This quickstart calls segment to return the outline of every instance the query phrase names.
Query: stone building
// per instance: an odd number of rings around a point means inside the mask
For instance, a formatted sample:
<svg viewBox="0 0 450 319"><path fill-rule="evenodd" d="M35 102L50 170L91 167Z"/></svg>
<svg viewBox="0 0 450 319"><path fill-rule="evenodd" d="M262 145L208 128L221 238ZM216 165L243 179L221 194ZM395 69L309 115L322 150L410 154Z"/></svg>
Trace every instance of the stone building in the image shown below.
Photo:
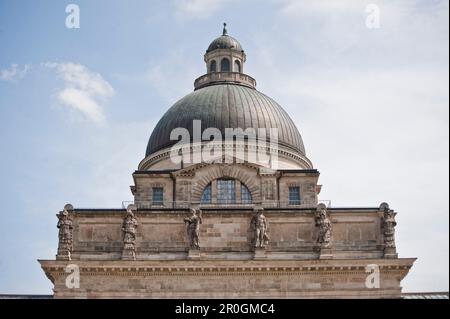
<svg viewBox="0 0 450 319"><path fill-rule="evenodd" d="M54 298L346 298L400 298L401 282L412 266L415 258L398 258L395 245L395 213L386 203L370 208L332 207L329 202L319 200L321 187L318 183L319 173L307 156L300 133L287 113L272 99L256 90L256 80L244 73L246 55L240 43L228 34L224 27L223 35L213 41L204 55L207 73L195 80L195 90L174 104L160 120L150 137L145 156L133 174L134 184L130 187L135 202L124 204L122 209L78 209L69 204L58 215L59 243L55 260L39 260L44 272L54 285ZM236 128L241 128L245 134L241 136Z"/></svg>

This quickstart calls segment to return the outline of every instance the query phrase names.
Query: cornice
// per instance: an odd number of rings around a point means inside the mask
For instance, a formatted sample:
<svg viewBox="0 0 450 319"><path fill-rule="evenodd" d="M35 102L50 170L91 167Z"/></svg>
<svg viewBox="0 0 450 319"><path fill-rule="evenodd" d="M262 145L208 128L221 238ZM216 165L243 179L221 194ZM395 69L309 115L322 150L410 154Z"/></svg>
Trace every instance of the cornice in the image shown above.
<svg viewBox="0 0 450 319"><path fill-rule="evenodd" d="M225 266L222 262L207 261L211 265L204 265L204 261L198 262L198 265L184 261L187 265L182 265L179 260L177 263L170 261L161 261L157 263L160 265L152 265L152 262L136 261L68 261L68 262L48 260L39 262L49 278L55 278L55 276L66 276L65 268L70 264L79 265L80 273L84 275L123 276L129 276L174 275L179 276L184 275L205 276L218 275L216 276L239 275L251 276L254 275L292 275L299 276L322 275L331 275L366 274L366 266L370 264L377 264L383 274L395 276L405 276L416 259L378 259L374 260L343 260L323 261L319 260L309 261L296 261L305 265L292 265L292 261L267 260L264 264L251 261L234 261Z"/></svg>

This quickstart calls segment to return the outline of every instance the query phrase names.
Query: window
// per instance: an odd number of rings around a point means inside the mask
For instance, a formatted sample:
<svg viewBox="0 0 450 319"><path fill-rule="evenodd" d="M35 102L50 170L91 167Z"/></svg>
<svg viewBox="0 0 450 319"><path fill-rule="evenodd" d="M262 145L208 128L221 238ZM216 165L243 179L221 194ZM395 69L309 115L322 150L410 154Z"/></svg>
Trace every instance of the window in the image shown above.
<svg viewBox="0 0 450 319"><path fill-rule="evenodd" d="M210 65L210 71L211 73L216 72L217 72L217 66L216 61L213 60Z"/></svg>
<svg viewBox="0 0 450 319"><path fill-rule="evenodd" d="M250 192L248 188L243 184L241 184L241 203L244 204L251 204L252 202L252 197Z"/></svg>
<svg viewBox="0 0 450 319"><path fill-rule="evenodd" d="M221 62L221 72L230 72L230 62L227 58L223 58Z"/></svg>
<svg viewBox="0 0 450 319"><path fill-rule="evenodd" d="M210 183L205 187L202 193L200 200L200 204L211 204L213 200L212 197L213 190L211 185L215 185L216 203L219 204L252 204L252 196L250 191L247 186L242 183L238 183L233 179L219 179L215 181L217 182ZM240 202L237 203L237 192L240 187L241 198Z"/></svg>
<svg viewBox="0 0 450 319"><path fill-rule="evenodd" d="M232 204L236 203L236 196L235 181L233 180L219 180L221 179L217 180L217 203L220 204Z"/></svg>
<svg viewBox="0 0 450 319"><path fill-rule="evenodd" d="M239 72L240 74L241 70L241 66L239 61L237 60L235 60L234 67L234 72Z"/></svg>
<svg viewBox="0 0 450 319"><path fill-rule="evenodd" d="M297 186L293 187L289 187L289 204L292 205L300 205L301 202L300 197L300 188Z"/></svg>
<svg viewBox="0 0 450 319"><path fill-rule="evenodd" d="M211 182L204 190L202 194L201 201L201 203L211 203Z"/></svg>
<svg viewBox="0 0 450 319"><path fill-rule="evenodd" d="M161 187L154 187L152 190L152 201L153 205L163 205L163 188Z"/></svg>

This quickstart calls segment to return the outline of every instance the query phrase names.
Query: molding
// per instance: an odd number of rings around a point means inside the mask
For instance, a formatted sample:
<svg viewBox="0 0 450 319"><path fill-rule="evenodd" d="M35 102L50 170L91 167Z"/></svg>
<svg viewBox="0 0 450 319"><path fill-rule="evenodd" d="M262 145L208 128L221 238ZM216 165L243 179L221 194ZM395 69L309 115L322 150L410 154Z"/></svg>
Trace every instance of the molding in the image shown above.
<svg viewBox="0 0 450 319"><path fill-rule="evenodd" d="M344 275L361 275L366 276L366 266L370 264L379 264L380 270L384 275L403 278L408 273L416 258L392 259L324 260L304 261L276 261L268 259L261 261L229 261L227 266L224 261L203 260L199 261L165 261L161 262L145 261L68 261L38 260L49 279L67 275L64 268L69 264L79 264L81 274L91 276L164 276L181 276L185 275L198 276L257 276L261 275L268 276L303 276Z"/></svg>
<svg viewBox="0 0 450 319"><path fill-rule="evenodd" d="M278 146L278 155L287 159L293 160L294 162L298 163L301 167L305 167L305 170L313 170L313 164L306 156L301 154L297 151L288 146L286 146L281 143ZM145 171L151 168L152 165L160 161L165 159L169 159L171 154L171 150L173 145L169 145L169 146L147 156L139 163L138 167L138 171ZM202 141L200 145L191 143L182 147L186 150L189 149L191 153L195 150L211 143L211 141ZM244 151L247 150L249 145L245 144L239 144L233 143L233 149L237 149L244 148ZM222 145L223 149L222 153L224 153L224 147L226 146L223 141L217 143ZM262 147L262 150L267 152L271 148L267 147ZM250 148L258 150L259 146ZM302 168L297 170L303 170ZM288 169L285 170L289 171Z"/></svg>

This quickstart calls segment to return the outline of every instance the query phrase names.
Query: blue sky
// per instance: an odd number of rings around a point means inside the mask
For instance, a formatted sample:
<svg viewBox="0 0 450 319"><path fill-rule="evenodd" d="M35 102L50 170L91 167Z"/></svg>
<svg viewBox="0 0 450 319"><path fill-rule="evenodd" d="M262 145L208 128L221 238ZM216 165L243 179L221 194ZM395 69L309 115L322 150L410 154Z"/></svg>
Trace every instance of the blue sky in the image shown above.
<svg viewBox="0 0 450 319"><path fill-rule="evenodd" d="M377 206L385 200L398 212L397 243L400 256L419 258L403 285L406 291L448 290L449 197L448 192L448 102L448 11L448 1L273 0L259 1L216 0L154 1L135 0L55 1L0 0L0 150L0 198L2 205L0 243L0 293L51 293L51 285L36 260L54 258L57 246L56 214L68 201L76 207L120 207L122 201L132 200L129 187L132 183L131 175L144 155L147 141L156 122L173 103L192 90L194 79L205 72L203 55L209 43L220 34L224 20L229 24L229 34L239 39L247 53L246 73L258 79L258 89L278 101L293 118L303 136L308 156L321 172L322 198L332 200L333 206ZM80 5L81 29L67 29L65 7L70 3ZM371 2L380 7L380 29L366 28L366 6Z"/></svg>

